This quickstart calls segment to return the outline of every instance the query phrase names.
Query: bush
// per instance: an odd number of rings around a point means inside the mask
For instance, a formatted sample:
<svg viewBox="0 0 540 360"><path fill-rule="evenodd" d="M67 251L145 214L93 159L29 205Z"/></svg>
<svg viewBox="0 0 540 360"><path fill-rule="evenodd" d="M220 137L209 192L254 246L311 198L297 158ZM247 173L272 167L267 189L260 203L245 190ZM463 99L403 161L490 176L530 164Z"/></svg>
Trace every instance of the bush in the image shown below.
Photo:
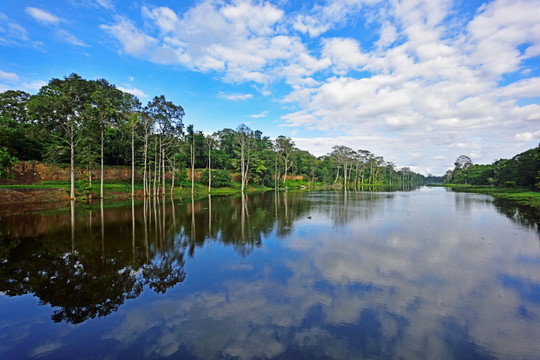
<svg viewBox="0 0 540 360"><path fill-rule="evenodd" d="M216 170L211 170L212 178L212 187L223 187L231 185L232 181L232 178L230 174L227 170ZM208 170L204 170L201 175L200 181L204 184L208 186Z"/></svg>
<svg viewBox="0 0 540 360"><path fill-rule="evenodd" d="M7 175L9 168L18 162L18 159L15 157L10 155L6 147L0 147L0 177L4 177Z"/></svg>
<svg viewBox="0 0 540 360"><path fill-rule="evenodd" d="M517 185L516 182L517 181L507 181L504 183L504 187L511 188L511 187L515 187Z"/></svg>

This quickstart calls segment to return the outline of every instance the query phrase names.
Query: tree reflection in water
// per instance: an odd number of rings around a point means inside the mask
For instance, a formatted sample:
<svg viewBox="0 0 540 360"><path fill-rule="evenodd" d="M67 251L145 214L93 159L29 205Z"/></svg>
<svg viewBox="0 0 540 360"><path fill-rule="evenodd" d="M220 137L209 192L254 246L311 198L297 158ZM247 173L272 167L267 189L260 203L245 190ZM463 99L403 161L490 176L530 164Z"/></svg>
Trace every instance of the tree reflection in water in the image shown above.
<svg viewBox="0 0 540 360"><path fill-rule="evenodd" d="M310 213L314 216L323 211L336 225L369 217L373 212L373 194L352 192L319 199L314 192L306 202L304 193L285 193L269 192L265 194L210 197L185 201L157 198L134 201L105 209L103 202L96 203L99 209L72 203L68 211L46 214L30 214L0 219L0 291L8 296L32 294L38 298L41 304L53 307L52 321L77 324L93 318L106 316L115 311L128 300L136 298L146 289L162 294L182 283L186 279L185 256L195 256L197 250L210 240L232 246L241 256L247 256L262 244L264 237L274 232L280 239L291 232L295 221ZM495 202L497 209L516 222L538 229L537 213L529 214L523 208ZM393 193L381 193L376 196L391 199ZM316 210L312 208L314 200L318 201ZM377 204L385 204L384 199Z"/></svg>
<svg viewBox="0 0 540 360"><path fill-rule="evenodd" d="M186 277L184 256L188 252L190 256L210 238L231 245L244 257L262 244L262 237L278 226L278 231L282 236L289 231L294 218L308 210L308 204L301 201L303 194L269 194L265 196L210 197L199 200L193 198L187 203L160 198L131 201L131 205L106 208L102 200L91 206L71 202L68 214L61 212L49 214L28 214L1 220L0 271L0 291L9 296L32 294L40 300L40 304L54 307L52 321L77 324L96 317L103 317L115 311L127 300L138 297L145 287L161 294L182 283ZM99 206L99 211L95 211L94 205Z"/></svg>

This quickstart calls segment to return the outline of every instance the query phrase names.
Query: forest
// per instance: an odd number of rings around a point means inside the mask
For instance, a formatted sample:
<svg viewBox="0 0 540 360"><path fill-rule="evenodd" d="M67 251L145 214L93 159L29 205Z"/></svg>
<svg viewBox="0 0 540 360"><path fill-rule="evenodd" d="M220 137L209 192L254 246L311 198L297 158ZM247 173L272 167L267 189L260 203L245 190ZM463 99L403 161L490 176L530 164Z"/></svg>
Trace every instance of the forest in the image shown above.
<svg viewBox="0 0 540 360"><path fill-rule="evenodd" d="M500 159L495 161L491 164L474 164L470 158L464 155L460 156L454 164L454 170L448 170L444 177L445 183L458 184L465 184L479 186L494 186L510 188L517 187L525 187L534 190L540 190L540 144L539 147L531 149L517 155L510 159Z"/></svg>
<svg viewBox="0 0 540 360"><path fill-rule="evenodd" d="M190 181L193 188L195 170L202 170L201 181L209 188L230 185L234 177L240 184L240 190L244 191L248 184L255 184L270 188L287 188L293 179L301 179L311 185L356 189L364 185L385 185L420 184L425 181L425 177L412 171L407 166L398 170L394 164L367 150L354 150L345 146L334 146L331 153L318 157L296 147L291 137L279 136L273 140L258 130L253 130L243 124L234 129L225 128L212 134L206 134L195 129L194 125L185 126L183 107L168 100L163 95L155 97L144 106L136 96L123 92L104 79L86 80L75 73L61 79L51 79L35 96L22 91L10 90L0 93L0 176L9 176L9 168L18 161L34 161L70 165L70 197L75 198L75 169L82 169L89 184L98 174L100 181L99 197L103 197L103 166L123 165L132 167L132 185L137 173L142 179L144 196L164 195L178 186Z"/></svg>

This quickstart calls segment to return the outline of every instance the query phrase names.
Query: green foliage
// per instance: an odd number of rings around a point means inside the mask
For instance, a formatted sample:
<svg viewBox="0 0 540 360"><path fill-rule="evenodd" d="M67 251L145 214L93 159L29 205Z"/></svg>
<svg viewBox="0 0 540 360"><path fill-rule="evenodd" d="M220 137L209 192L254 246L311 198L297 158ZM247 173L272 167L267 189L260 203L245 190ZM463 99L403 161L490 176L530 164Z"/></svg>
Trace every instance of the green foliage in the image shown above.
<svg viewBox="0 0 540 360"><path fill-rule="evenodd" d="M195 148L195 168L206 168L211 153L211 165L215 170L214 176L219 176L217 170L241 172L244 186L253 185L283 188L284 184L275 184L285 176L299 177L311 184L317 181L330 185L335 184L343 186L344 180L351 189L359 184L392 184L417 182L423 178L409 170L400 171L392 164L366 150L355 150L345 147L335 147L331 154L318 158L308 152L296 148L291 138L280 136L273 142L259 130L253 131L244 124L235 129L225 129L206 136L191 125L185 136L183 122L184 108L166 100L163 95L154 97L144 109L135 96L124 93L104 79L86 80L75 73L61 79L52 79L34 96L18 91L7 91L0 94L0 144L6 147L9 154L22 160L45 160L64 166L74 160L74 166L89 170L96 169L102 158L104 165L131 165L133 154L136 166L147 165L152 174L158 170L157 161L165 154L167 171L176 170L175 182L182 183L186 180L186 166L191 166L191 146ZM212 182L213 187L231 183L230 179L223 177ZM136 149L132 152L132 138ZM103 157L100 151L103 139ZM346 177L343 171L344 167L348 170Z"/></svg>
<svg viewBox="0 0 540 360"><path fill-rule="evenodd" d="M232 182L231 174L226 170L222 170L216 169L211 171L212 177L212 187L223 187L230 186ZM204 184L208 186L209 174L208 170L204 170L201 175L200 181Z"/></svg>
<svg viewBox="0 0 540 360"><path fill-rule="evenodd" d="M8 173L9 168L18 162L18 159L10 155L8 151L7 152L7 148L2 146L1 148L0 146L0 178L5 177Z"/></svg>
<svg viewBox="0 0 540 360"><path fill-rule="evenodd" d="M455 169L448 174L447 178L447 182L457 184L486 185L490 185L508 187L520 186L532 189L539 189L540 160L540 148L534 148L519 154L510 159L500 159L489 165L474 165L470 164L466 167L456 165Z"/></svg>

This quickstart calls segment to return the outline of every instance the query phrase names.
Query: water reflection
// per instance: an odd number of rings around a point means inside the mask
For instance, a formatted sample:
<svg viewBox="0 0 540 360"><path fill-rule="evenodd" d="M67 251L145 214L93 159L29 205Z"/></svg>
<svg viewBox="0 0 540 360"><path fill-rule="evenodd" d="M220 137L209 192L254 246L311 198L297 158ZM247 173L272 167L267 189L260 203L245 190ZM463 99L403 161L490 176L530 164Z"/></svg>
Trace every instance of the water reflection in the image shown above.
<svg viewBox="0 0 540 360"><path fill-rule="evenodd" d="M214 239L233 246L243 256L247 256L257 247L261 247L261 237L273 229L273 210L266 206L264 198L258 197L250 203L247 195L234 198L220 197L197 201L192 197L188 206L163 198L146 199L137 203L132 199L130 207L105 209L103 200L99 200L99 218L96 222L94 208L84 209L71 202L68 217L60 213L49 215L30 214L2 219L2 261L1 270L2 284L0 291L10 296L33 294L43 303L58 308L51 317L55 322L64 321L76 324L92 318L105 316L114 311L126 300L138 296L145 285L160 294L179 284L185 279L184 262L185 252L194 257L196 248L202 247L207 239ZM287 197L285 201L285 212L280 223L289 224ZM283 225L283 234L290 230L287 225ZM276 207L276 214L282 213Z"/></svg>
<svg viewBox="0 0 540 360"><path fill-rule="evenodd" d="M2 220L1 291L11 297L30 293L53 308L53 321L75 324L116 312L102 322L97 338L86 326L48 337L30 332L29 342L43 345L67 337L74 347L85 346L74 339L83 337L93 343L107 342L107 347L91 349L95 357L126 355L128 350L140 357L211 358L427 358L450 359L473 358L534 358L540 350L536 340L540 337L540 256L538 223L521 209L495 202L483 195L449 193L435 189L416 192L370 193L353 192L285 193L180 200L156 199L128 203L127 207L90 209L70 207L69 214L32 215ZM52 358L66 356L67 344L46 354ZM1 333L0 337L21 346L23 342Z"/></svg>

